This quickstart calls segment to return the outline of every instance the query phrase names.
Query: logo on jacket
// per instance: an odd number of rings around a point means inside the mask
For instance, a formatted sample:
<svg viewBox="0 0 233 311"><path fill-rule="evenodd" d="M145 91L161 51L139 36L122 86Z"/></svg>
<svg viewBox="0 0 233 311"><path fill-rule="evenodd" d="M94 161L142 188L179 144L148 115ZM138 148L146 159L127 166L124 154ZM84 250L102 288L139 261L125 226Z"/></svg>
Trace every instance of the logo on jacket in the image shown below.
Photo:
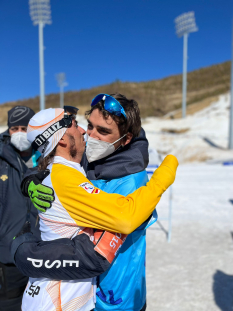
<svg viewBox="0 0 233 311"><path fill-rule="evenodd" d="M94 194L99 194L100 192L100 190L94 187L94 186L87 182L83 183L78 186L81 187L86 191L89 193Z"/></svg>
<svg viewBox="0 0 233 311"><path fill-rule="evenodd" d="M77 269L79 266L79 261L70 260L66 260L60 261L61 260L56 260L51 263L50 264L50 260L45 261L45 264L43 260L44 259L37 259L29 258L28 256L27 260L32 262L32 265L36 268L40 268L44 265L45 268L50 269L54 267L55 265L55 268L65 267L70 266L71 268L74 264L75 265Z"/></svg>
<svg viewBox="0 0 233 311"><path fill-rule="evenodd" d="M6 181L8 178L8 176L6 175L2 175L0 178L1 180Z"/></svg>

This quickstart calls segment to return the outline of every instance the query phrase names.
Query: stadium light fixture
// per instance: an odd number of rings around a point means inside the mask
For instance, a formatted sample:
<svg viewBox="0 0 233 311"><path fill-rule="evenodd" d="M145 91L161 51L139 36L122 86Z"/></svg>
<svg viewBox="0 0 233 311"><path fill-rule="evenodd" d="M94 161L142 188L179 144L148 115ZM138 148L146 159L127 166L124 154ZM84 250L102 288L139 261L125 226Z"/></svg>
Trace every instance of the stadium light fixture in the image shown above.
<svg viewBox="0 0 233 311"><path fill-rule="evenodd" d="M68 83L64 80L66 80L66 76L65 73L59 73L55 75L57 76L56 77L58 85L60 88L60 107L63 108L64 104L64 87L68 85Z"/></svg>
<svg viewBox="0 0 233 311"><path fill-rule="evenodd" d="M182 96L182 117L185 118L186 116L186 103L187 83L187 61L188 41L188 35L189 33L198 31L198 29L196 25L194 12L188 12L182 14L175 19L176 31L176 33L178 37L182 37L183 35L183 71Z"/></svg>
<svg viewBox="0 0 233 311"><path fill-rule="evenodd" d="M229 132L229 149L233 149L233 22L232 24L232 52L231 69L231 86L230 103L230 109Z"/></svg>
<svg viewBox="0 0 233 311"><path fill-rule="evenodd" d="M45 109L45 94L44 75L44 55L43 34L43 29L46 24L50 24L52 23L51 18L51 13L50 0L29 0L29 6L31 19L33 23L34 26L38 25L39 33L39 61L40 83L40 110Z"/></svg>

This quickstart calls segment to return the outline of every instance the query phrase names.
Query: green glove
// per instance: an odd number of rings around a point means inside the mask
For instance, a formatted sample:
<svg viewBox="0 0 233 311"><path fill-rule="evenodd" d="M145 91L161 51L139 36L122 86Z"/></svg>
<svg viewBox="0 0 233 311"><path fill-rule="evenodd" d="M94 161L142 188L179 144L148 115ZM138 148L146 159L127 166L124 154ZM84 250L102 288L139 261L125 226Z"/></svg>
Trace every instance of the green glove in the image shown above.
<svg viewBox="0 0 233 311"><path fill-rule="evenodd" d="M46 212L47 208L51 208L52 203L55 199L54 195L54 191L52 188L45 186L41 184L44 178L48 176L50 172L42 171L37 174L33 175L30 182L28 186L28 195L36 209L37 209L42 212Z"/></svg>

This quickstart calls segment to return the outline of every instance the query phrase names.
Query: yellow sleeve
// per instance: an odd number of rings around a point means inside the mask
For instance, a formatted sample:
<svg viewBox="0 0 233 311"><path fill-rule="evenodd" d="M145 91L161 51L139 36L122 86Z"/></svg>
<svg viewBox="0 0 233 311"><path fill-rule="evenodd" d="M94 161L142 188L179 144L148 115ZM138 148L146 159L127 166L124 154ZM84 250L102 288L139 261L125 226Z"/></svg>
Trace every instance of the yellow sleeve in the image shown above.
<svg viewBox="0 0 233 311"><path fill-rule="evenodd" d="M70 167L65 166L61 164L55 164L52 166L51 179L53 187L62 205L79 226L89 227L126 234L129 234L142 224L151 214L158 203L164 191L174 182L178 163L177 159L173 155L169 155L164 160L157 170L154 173L146 186L141 187L126 197L118 194L109 194L94 187L86 177L78 171Z"/></svg>

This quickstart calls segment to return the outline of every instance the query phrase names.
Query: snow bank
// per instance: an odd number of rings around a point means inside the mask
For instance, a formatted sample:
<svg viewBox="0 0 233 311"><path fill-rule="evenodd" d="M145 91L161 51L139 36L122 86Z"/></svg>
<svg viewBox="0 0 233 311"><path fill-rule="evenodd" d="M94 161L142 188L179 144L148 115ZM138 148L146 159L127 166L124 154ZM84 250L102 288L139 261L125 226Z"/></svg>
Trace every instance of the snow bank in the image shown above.
<svg viewBox="0 0 233 311"><path fill-rule="evenodd" d="M164 156L170 153L174 154L178 159L180 163L201 162L219 162L233 160L233 152L228 150L229 118L230 94L226 94L220 96L218 101L213 103L208 107L192 115L188 115L185 119L167 119L154 117L150 117L143 119L142 125L146 132L147 137L149 141L150 153L150 164L157 164L160 160L159 154L160 155ZM87 122L84 116L78 115L77 118L79 125L86 129L87 127ZM2 132L8 128L5 126L0 127L0 132ZM158 150L159 155L156 154Z"/></svg>
<svg viewBox="0 0 233 311"><path fill-rule="evenodd" d="M229 130L229 117L230 95L226 94L220 96L218 101L213 103L208 107L192 115L187 116L185 119L167 119L152 117L144 119L142 125L146 132L149 142L150 148L155 149L164 156L171 153L178 157L180 163L211 161L216 161L233 160L233 152L228 150L227 151Z"/></svg>

